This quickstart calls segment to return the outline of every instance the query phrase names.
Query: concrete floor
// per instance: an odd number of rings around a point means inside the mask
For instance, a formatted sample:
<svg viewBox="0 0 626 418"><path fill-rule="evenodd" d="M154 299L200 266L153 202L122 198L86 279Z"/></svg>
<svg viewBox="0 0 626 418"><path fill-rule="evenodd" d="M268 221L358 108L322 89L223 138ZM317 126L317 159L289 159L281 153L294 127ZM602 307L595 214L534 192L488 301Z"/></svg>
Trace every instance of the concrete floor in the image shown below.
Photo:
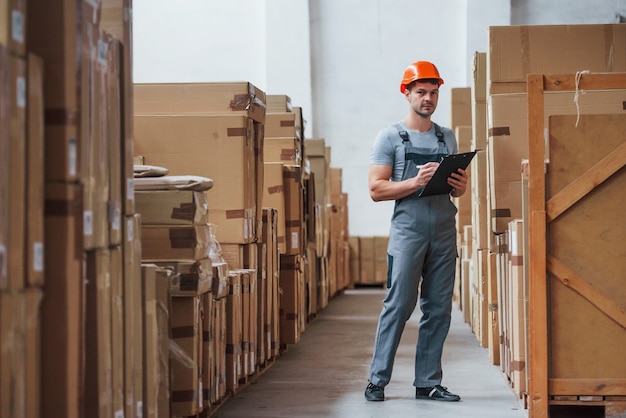
<svg viewBox="0 0 626 418"><path fill-rule="evenodd" d="M487 350L479 345L468 324L464 323L461 311L454 304L452 325L445 347L443 360L444 378L443 384L463 399L455 403L419 400L414 399L413 376L413 361L419 309L408 322L397 354L392 380L385 390L386 402L366 402L363 393L366 385L378 315L384 295L384 289L359 288L350 290L332 300L303 333L300 342L292 346L264 372L234 396L228 399L213 416L219 418L314 418L327 417L350 418L382 417L477 418L527 418L527 412L508 385L501 371L490 363Z"/></svg>

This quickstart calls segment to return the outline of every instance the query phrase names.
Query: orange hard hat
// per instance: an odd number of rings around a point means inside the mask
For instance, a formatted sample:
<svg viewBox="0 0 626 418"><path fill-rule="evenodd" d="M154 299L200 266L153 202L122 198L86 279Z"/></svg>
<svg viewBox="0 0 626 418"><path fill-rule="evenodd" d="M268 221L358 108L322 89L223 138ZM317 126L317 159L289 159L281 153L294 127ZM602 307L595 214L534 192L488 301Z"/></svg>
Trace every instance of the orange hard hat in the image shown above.
<svg viewBox="0 0 626 418"><path fill-rule="evenodd" d="M435 65L427 61L418 61L411 64L405 69L403 78L400 87L400 91L404 93L408 85L416 80L429 79L437 79L440 85L444 84L444 80L440 76L438 70Z"/></svg>

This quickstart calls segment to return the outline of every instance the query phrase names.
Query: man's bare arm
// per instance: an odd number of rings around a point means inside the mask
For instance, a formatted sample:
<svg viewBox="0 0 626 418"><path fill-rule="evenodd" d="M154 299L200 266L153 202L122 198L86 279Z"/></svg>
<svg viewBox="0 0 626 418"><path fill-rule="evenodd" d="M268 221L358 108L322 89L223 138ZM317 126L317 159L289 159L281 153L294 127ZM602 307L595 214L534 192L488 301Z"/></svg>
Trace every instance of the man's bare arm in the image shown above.
<svg viewBox="0 0 626 418"><path fill-rule="evenodd" d="M369 170L368 183L369 185L370 197L375 201L397 200L407 196L426 185L436 170L439 164L432 162L424 165L419 171L418 176L397 182L390 180L393 168L392 166L371 164Z"/></svg>

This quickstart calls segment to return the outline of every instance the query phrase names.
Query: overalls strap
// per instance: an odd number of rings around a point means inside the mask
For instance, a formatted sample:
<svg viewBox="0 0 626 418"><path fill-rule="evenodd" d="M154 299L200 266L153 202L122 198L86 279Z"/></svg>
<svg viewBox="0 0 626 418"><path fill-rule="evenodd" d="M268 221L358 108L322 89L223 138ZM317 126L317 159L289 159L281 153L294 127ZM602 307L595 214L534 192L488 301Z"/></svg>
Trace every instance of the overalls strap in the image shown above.
<svg viewBox="0 0 626 418"><path fill-rule="evenodd" d="M398 131L399 135L402 139L404 145L406 146L410 146L410 142L408 132L402 128L401 124L397 122L394 126ZM435 130L435 133L438 139L438 142L443 143L445 144L443 132L441 130L440 126L434 122L432 122L434 126Z"/></svg>

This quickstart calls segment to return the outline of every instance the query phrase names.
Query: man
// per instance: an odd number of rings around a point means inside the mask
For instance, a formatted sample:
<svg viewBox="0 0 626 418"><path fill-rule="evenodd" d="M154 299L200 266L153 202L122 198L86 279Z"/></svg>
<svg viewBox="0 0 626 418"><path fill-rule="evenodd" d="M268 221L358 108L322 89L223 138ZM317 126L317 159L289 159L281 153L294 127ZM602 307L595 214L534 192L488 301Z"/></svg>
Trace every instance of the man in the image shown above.
<svg viewBox="0 0 626 418"><path fill-rule="evenodd" d="M375 201L396 200L391 223L388 250L387 292L379 319L365 398L369 401L384 401L384 388L390 380L397 348L406 323L415 309L419 292L421 315L415 358L415 376L416 398L446 401L457 401L461 398L441 386L442 376L441 360L444 342L450 327L453 288L457 253L455 217L457 210L449 196L458 197L465 194L468 176L461 168L447 179L452 189L450 194L419 197L419 193L430 180L444 156L457 153L456 138L450 129L440 127L430 120L438 104L439 88L444 82L435 66L431 62L419 61L407 66L400 87L409 105L409 112L403 120L379 132L372 147L368 182L371 198Z"/></svg>

